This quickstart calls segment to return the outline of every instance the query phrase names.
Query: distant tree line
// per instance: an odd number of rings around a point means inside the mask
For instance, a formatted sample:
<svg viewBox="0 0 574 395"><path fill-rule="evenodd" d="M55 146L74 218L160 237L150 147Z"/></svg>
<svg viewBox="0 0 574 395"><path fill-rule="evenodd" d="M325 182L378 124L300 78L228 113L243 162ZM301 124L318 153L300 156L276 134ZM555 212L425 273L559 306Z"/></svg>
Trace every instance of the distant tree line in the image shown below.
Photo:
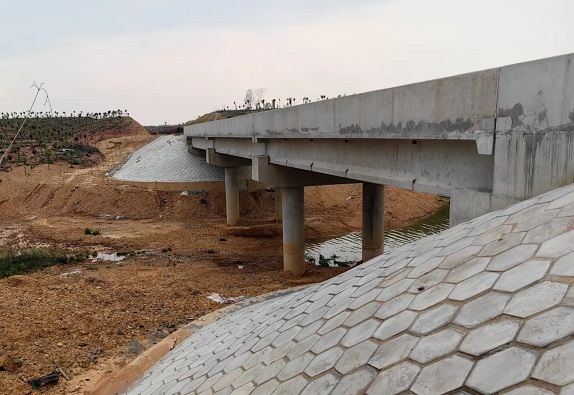
<svg viewBox="0 0 574 395"><path fill-rule="evenodd" d="M289 107L297 104L297 99L294 97L288 97L283 100L283 106L281 99L277 99L265 100L264 95L268 89L262 88L258 88L256 89L247 89L243 101L243 103L235 101L233 102L233 106L223 105L215 111L228 111L249 110L254 111L269 110L283 107ZM302 104L311 103L313 100L306 96L301 99ZM317 101L330 99L327 95L321 95L315 100ZM338 95L337 97L347 96L345 95Z"/></svg>
<svg viewBox="0 0 574 395"><path fill-rule="evenodd" d="M39 119L42 118L81 118L102 119L117 118L125 116L129 116L129 112L126 110L117 109L119 110L112 110L101 112L93 112L73 111L68 113L65 111L60 112L56 111L40 111L36 112L30 111L29 115L27 111L15 112L0 112L0 119L19 119L24 118L28 115L31 118Z"/></svg>

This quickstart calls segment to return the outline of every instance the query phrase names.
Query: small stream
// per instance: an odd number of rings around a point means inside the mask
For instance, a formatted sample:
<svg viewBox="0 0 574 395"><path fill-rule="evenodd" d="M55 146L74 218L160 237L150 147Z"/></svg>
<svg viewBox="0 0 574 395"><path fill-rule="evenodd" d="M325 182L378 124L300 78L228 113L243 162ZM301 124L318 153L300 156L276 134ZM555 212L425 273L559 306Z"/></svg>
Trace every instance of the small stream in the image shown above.
<svg viewBox="0 0 574 395"><path fill-rule="evenodd" d="M305 254L307 258L315 259L316 264L320 264L320 255L330 261L328 266L334 266L331 261L344 262L349 263L351 266L361 259L362 245L362 233L359 231L354 231L344 236L316 243L310 243L306 245ZM384 246L384 254L388 254L403 245L414 241L429 235L448 229L449 225L449 205L444 205L439 210L429 217L410 226L402 228L385 231ZM335 259L330 259L333 255L337 255ZM322 262L327 262L324 258Z"/></svg>

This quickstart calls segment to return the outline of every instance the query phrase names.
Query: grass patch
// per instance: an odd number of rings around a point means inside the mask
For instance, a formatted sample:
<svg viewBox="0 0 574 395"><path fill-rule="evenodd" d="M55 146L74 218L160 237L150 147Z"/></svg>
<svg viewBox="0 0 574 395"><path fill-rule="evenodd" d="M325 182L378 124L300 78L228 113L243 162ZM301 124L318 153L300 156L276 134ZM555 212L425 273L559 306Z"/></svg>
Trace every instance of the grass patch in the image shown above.
<svg viewBox="0 0 574 395"><path fill-rule="evenodd" d="M78 260L79 256L74 256L70 257L66 255L59 254L53 251L44 249L30 249L26 250L10 250L0 253L0 279L14 275L27 273L43 269L55 265L64 264Z"/></svg>

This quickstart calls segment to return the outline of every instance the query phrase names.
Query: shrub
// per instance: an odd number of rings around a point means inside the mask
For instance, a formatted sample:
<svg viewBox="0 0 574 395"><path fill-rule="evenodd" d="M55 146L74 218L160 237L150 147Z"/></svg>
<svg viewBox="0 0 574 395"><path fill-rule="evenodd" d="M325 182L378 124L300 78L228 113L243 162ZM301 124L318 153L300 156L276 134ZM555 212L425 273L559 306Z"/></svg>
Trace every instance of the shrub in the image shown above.
<svg viewBox="0 0 574 395"><path fill-rule="evenodd" d="M68 263L69 261L68 257L54 252L50 250L42 249L31 249L27 250L9 250L0 254L0 278L40 270L55 265Z"/></svg>

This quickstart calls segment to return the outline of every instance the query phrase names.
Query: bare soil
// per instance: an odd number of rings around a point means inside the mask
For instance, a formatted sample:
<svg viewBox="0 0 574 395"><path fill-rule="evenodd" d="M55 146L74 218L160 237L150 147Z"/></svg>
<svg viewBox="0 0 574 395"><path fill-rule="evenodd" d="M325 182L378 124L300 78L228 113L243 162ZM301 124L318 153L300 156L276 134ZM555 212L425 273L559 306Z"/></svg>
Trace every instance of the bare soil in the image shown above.
<svg viewBox="0 0 574 395"><path fill-rule="evenodd" d="M223 306L205 298L214 292L229 296L253 296L291 287L319 282L341 273L345 268L327 268L308 265L306 275L295 277L282 272L281 225L274 221L274 192L241 193L241 220L237 227L225 226L225 201L222 193L180 195L178 191L162 192L125 185L105 175L130 152L154 139L135 122L130 130L101 136L96 145L106 159L96 166L71 168L69 164L42 165L33 169L15 168L12 172L0 174L0 250L8 248L49 247L66 252L90 252L145 251L118 263L87 260L83 263L55 266L36 273L15 276L0 280L0 366L4 357L21 362L21 366L0 371L0 394L28 394L34 392L27 381L49 373L59 366L72 379L37 391L44 394L89 393L98 381L106 378L131 361L139 353L190 321ZM305 196L306 231L308 240L339 236L361 227L361 186L356 185L306 187ZM429 215L443 203L437 196L386 187L386 227L399 227ZM83 230L88 227L102 232L99 236L85 235Z"/></svg>

